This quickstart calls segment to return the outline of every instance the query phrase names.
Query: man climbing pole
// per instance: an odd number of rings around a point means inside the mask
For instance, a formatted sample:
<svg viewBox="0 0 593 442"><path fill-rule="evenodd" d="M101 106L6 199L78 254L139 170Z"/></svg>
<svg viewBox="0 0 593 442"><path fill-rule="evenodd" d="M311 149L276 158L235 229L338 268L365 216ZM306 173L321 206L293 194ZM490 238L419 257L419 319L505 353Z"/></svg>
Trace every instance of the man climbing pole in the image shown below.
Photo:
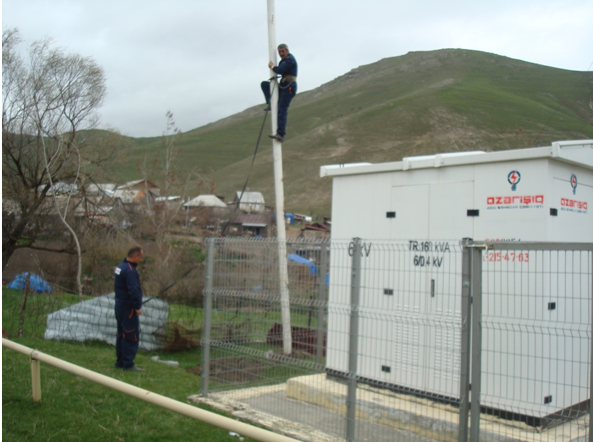
<svg viewBox="0 0 593 442"><path fill-rule="evenodd" d="M268 67L273 70L276 74L281 75L281 79L279 85L278 113L277 126L277 133L269 136L276 139L282 143L286 134L287 112L290 104L297 91L297 73L298 67L295 57L290 53L287 44L279 44L278 51L281 60L278 66L274 66L274 63L270 61ZM271 94L270 85L270 80L261 82L261 87L265 97L267 105L265 111L271 110L270 103Z"/></svg>

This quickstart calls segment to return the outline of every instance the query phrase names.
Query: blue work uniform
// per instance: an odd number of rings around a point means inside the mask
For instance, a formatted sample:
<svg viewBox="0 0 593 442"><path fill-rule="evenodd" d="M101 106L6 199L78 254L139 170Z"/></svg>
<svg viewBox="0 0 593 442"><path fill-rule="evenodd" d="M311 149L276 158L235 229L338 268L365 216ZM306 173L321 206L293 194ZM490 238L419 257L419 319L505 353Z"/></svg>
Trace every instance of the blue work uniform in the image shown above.
<svg viewBox="0 0 593 442"><path fill-rule="evenodd" d="M298 71L297 61L293 55L289 53L287 57L281 60L278 66L274 66L272 69L275 73L283 77L278 85L279 89L278 108L277 134L283 138L286 134L287 114L288 108L293 98L297 92L297 82L286 78L288 76L296 78ZM271 96L270 85L270 81L265 81L260 84L267 103L269 106Z"/></svg>
<svg viewBox="0 0 593 442"><path fill-rule="evenodd" d="M116 355L117 358L115 366L119 368L128 368L134 366L134 362L139 346L139 339L140 333L139 318L136 311L142 309L142 300L143 296L139 274L137 270L137 264L124 259L115 269L114 287L115 291L115 314L117 322Z"/></svg>

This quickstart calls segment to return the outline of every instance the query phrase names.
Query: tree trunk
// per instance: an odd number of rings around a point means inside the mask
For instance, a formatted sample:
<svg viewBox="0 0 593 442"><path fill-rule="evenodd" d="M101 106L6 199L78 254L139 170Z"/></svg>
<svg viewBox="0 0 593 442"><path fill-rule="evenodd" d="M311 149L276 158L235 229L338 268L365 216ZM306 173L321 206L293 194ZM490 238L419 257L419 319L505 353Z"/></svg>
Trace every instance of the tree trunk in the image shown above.
<svg viewBox="0 0 593 442"><path fill-rule="evenodd" d="M30 275L26 275L28 276L25 276L25 283L24 296L23 303L21 308L19 324L18 333L17 335L19 338L23 336L23 332L25 316L27 302L30 290L30 286L29 281Z"/></svg>
<svg viewBox="0 0 593 442"><path fill-rule="evenodd" d="M33 204L29 205L25 208L21 205L21 218L16 225L3 224L3 229L2 238L3 242L2 247L2 258L3 262L2 269L4 270L10 258L17 248L17 241L22 238L27 229L27 225L32 218L34 219L34 215L29 214L35 214L40 206L43 200L39 198L36 198Z"/></svg>
<svg viewBox="0 0 593 442"><path fill-rule="evenodd" d="M10 258L17 248L17 244L18 238L21 238L25 230L27 223L24 219L28 217L23 216L23 220L20 221L14 228L9 231L3 229L3 233L2 256L3 264L2 269L4 270Z"/></svg>
<svg viewBox="0 0 593 442"><path fill-rule="evenodd" d="M2 270L4 270L10 258L16 249L16 241L10 238L9 237L7 241L3 241L2 248L2 260L3 262L2 266Z"/></svg>

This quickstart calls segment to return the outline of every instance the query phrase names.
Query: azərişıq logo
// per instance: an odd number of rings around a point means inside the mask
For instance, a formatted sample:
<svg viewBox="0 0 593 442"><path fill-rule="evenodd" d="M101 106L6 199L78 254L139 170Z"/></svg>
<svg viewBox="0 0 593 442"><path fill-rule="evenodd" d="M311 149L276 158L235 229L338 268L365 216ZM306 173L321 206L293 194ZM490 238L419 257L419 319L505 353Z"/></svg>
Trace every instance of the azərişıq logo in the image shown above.
<svg viewBox="0 0 593 442"><path fill-rule="evenodd" d="M521 179L521 175L518 170L512 170L508 175L508 181L511 185L511 189L512 191L516 191L517 189L517 185L520 181Z"/></svg>
<svg viewBox="0 0 593 442"><path fill-rule="evenodd" d="M505 209L530 209L543 208L544 200L544 195L514 195L512 196L487 196L486 201L488 210ZM511 186L511 191L517 191L517 185L521 180L521 173L517 170L511 170L506 178Z"/></svg>
<svg viewBox="0 0 593 442"><path fill-rule="evenodd" d="M543 205L544 201L544 195L529 195L525 196L493 196L487 197L487 205L491 206L494 205L508 206L509 205L521 205L525 206L532 205Z"/></svg>

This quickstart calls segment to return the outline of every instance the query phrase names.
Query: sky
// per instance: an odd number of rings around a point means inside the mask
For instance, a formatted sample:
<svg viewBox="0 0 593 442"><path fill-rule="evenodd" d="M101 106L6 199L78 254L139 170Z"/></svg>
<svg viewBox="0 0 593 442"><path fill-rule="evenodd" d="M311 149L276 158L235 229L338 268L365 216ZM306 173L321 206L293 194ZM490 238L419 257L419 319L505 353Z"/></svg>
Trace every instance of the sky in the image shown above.
<svg viewBox="0 0 593 442"><path fill-rule="evenodd" d="M269 77L269 56L267 0L6 0L2 0L2 29L17 28L26 44L49 36L64 50L93 58L106 72L107 96L100 110L102 128L113 129L132 137L158 137L166 131L166 113L171 110L178 129L188 131L264 102L259 83ZM593 0L448 0L418 0L414 2L387 0L274 0L276 44L286 43L299 63L298 91L311 90L357 67L410 52L455 48L484 51L543 65L578 71L592 70L593 60Z"/></svg>

